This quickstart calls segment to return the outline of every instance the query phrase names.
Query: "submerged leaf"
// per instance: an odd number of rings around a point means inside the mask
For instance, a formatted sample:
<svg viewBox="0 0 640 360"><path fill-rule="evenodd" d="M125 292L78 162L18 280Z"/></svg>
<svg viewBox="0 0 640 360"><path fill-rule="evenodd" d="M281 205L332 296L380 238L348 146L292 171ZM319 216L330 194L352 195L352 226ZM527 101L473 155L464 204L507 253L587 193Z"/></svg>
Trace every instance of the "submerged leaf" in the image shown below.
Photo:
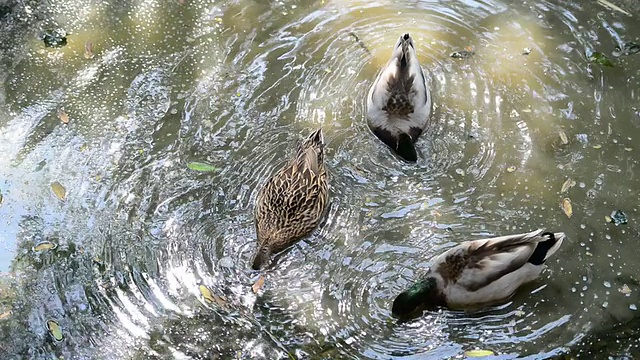
<svg viewBox="0 0 640 360"><path fill-rule="evenodd" d="M589 57L589 61L592 62L608 67L613 67L614 65L609 58L605 55L599 52L594 52Z"/></svg>
<svg viewBox="0 0 640 360"><path fill-rule="evenodd" d="M58 113L58 117L62 123L67 124L69 123L69 116L63 109L59 109L57 115Z"/></svg>
<svg viewBox="0 0 640 360"><path fill-rule="evenodd" d="M190 169L195 171L204 172L208 172L217 171L217 168L211 165L205 163L197 162L191 162L186 166Z"/></svg>
<svg viewBox="0 0 640 360"><path fill-rule="evenodd" d="M46 241L42 241L44 242L41 242L32 248L33 251L42 251L46 250L55 249L57 246L57 244L50 242Z"/></svg>
<svg viewBox="0 0 640 360"><path fill-rule="evenodd" d="M562 184L561 191L561 193L563 193L567 191L572 187L576 185L576 182L573 180L569 178Z"/></svg>
<svg viewBox="0 0 640 360"><path fill-rule="evenodd" d="M511 173L515 171L517 169L516 166L510 166L506 169L507 171L507 172Z"/></svg>
<svg viewBox="0 0 640 360"><path fill-rule="evenodd" d="M50 333L56 341L62 341L63 337L62 329L61 328L57 322L53 320L48 320L47 323L47 329L48 329Z"/></svg>
<svg viewBox="0 0 640 360"><path fill-rule="evenodd" d="M252 289L254 293L258 293L259 290L263 287L265 280L265 279L264 275L260 275L259 279L253 284Z"/></svg>
<svg viewBox="0 0 640 360"><path fill-rule="evenodd" d="M573 212L572 209L572 204L570 199L568 198L564 198L562 201L561 205L564 212L568 218L571 218Z"/></svg>
<svg viewBox="0 0 640 360"><path fill-rule="evenodd" d="M493 352L489 350L469 350L464 353L465 356L470 357L482 357L494 355L494 352Z"/></svg>
<svg viewBox="0 0 640 360"><path fill-rule="evenodd" d="M53 192L57 198L64 201L66 197L66 189L57 181L50 184L51 188Z"/></svg>
<svg viewBox="0 0 640 360"><path fill-rule="evenodd" d="M620 210L616 210L612 212L610 216L610 222L611 222L617 226L623 224L627 224L627 218L625 213Z"/></svg>

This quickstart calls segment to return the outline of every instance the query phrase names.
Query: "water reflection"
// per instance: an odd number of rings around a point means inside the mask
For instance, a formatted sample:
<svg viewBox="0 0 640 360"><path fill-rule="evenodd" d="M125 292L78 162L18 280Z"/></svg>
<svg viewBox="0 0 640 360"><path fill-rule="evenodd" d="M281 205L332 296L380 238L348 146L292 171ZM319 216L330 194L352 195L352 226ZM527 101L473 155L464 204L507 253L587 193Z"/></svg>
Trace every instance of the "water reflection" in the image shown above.
<svg viewBox="0 0 640 360"><path fill-rule="evenodd" d="M282 1L269 5L247 0L218 2L190 1L86 4L72 1L24 5L10 3L10 13L0 8L0 44L6 55L0 63L0 153L0 219L0 327L4 340L0 348L10 358L91 357L114 358L450 358L474 348L487 348L504 356L554 357L568 350L588 355L602 353L603 333L617 322L631 324L619 333L637 334L636 224L635 138L638 134L638 67L633 55L614 57L614 69L587 63L587 54L597 50L608 55L618 46L640 36L631 16L601 7L588 8L562 1L527 3L487 1L444 2ZM477 313L433 312L407 324L397 324L389 318L392 297L428 268L430 258L465 239L531 230L539 227L566 231L568 240L541 279L501 306ZM255 244L252 205L261 182L274 172L308 130L320 125L325 133L332 199L326 221L313 235L281 256L257 295L250 286L258 277L248 267ZM432 127L417 143L421 157L415 166L400 162L369 132L364 117L364 96L399 33L407 31L414 37L421 61L430 73L436 107ZM32 34L57 27L70 33L66 47L47 50ZM618 227L603 220L614 209L623 209L630 221ZM203 160L219 169L205 174L188 170L186 163ZM45 326L49 319L59 323L65 339L56 342ZM50 191L53 180L67 188L67 199L61 202ZM568 219L558 205L565 196L571 198L575 213ZM476 55L466 59L452 59L449 53L469 47ZM41 240L57 244L56 249L32 250ZM94 43L94 58L83 57L85 41ZM68 125L62 124L56 115L61 108L71 117ZM569 177L577 184L561 194L561 186ZM204 298L199 286L207 286L214 302ZM638 10L620 1L629 13Z"/></svg>

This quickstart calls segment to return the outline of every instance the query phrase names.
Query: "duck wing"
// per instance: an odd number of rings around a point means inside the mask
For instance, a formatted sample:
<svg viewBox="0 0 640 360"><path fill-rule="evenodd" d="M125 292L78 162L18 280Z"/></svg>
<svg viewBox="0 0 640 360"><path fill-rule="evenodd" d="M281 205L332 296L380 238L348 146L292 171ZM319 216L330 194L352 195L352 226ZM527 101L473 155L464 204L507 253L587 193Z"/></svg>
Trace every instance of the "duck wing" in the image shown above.
<svg viewBox="0 0 640 360"><path fill-rule="evenodd" d="M534 266L542 265L547 258L557 251L565 237L563 233L552 234L541 229L529 233L519 234L464 242L439 257L436 271L447 283L452 282L468 291L473 292L485 287L506 275L517 271L528 263Z"/></svg>

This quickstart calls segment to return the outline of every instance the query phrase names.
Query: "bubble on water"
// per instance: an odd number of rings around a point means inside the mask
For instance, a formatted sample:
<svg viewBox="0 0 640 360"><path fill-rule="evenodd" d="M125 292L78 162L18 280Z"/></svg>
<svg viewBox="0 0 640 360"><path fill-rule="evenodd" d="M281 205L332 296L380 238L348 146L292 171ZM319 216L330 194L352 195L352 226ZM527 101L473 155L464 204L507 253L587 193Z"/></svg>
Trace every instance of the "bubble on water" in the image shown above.
<svg viewBox="0 0 640 360"><path fill-rule="evenodd" d="M580 188L585 188L586 186L587 185L583 182L580 182L579 185Z"/></svg>
<svg viewBox="0 0 640 360"><path fill-rule="evenodd" d="M629 309L634 310L634 311L637 310L637 306L634 304L630 304L629 307Z"/></svg>

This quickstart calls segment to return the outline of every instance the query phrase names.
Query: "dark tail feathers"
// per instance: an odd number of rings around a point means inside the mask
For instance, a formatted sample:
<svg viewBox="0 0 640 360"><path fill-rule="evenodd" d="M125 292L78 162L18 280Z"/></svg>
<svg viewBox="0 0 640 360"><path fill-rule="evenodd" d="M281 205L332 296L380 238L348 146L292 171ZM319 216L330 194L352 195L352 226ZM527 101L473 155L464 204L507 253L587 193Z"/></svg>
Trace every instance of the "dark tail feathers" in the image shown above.
<svg viewBox="0 0 640 360"><path fill-rule="evenodd" d="M540 265L544 264L548 251L554 246L557 240L552 232L545 232L540 236L548 236L549 239L538 243L533 253L527 261L535 265Z"/></svg>

